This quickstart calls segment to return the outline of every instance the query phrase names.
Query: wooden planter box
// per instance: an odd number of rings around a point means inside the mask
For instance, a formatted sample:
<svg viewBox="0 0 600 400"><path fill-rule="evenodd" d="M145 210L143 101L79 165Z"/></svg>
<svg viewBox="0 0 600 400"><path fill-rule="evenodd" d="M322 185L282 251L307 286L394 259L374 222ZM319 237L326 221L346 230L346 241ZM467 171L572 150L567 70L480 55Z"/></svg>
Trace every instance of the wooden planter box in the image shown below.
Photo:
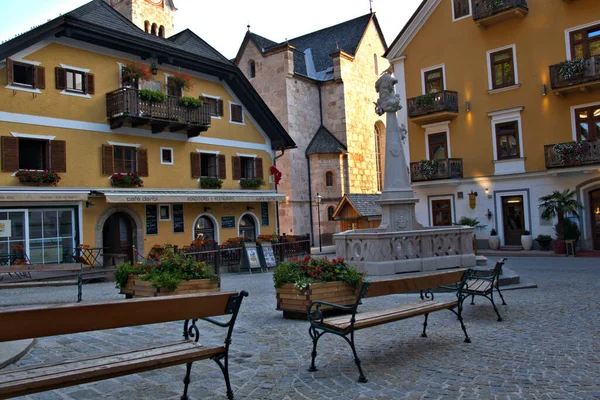
<svg viewBox="0 0 600 400"><path fill-rule="evenodd" d="M132 298L133 296L133 283L135 279L135 275L129 275L129 278L125 287L120 289L120 294L125 294L127 299L128 298Z"/></svg>
<svg viewBox="0 0 600 400"><path fill-rule="evenodd" d="M277 299L277 310L283 311L284 318L307 318L307 307L314 301L324 301L346 306L353 305L356 300L356 288L344 282L333 282L313 284L307 289L303 291L298 290L294 284L285 284L276 289ZM327 310L332 307L322 306L320 310Z"/></svg>
<svg viewBox="0 0 600 400"><path fill-rule="evenodd" d="M139 279L129 279L125 288L121 289L121 293L126 295L127 298L138 297L153 297L174 295L212 292L216 292L220 291L220 281L213 281L209 279L201 279L185 281L182 281L178 288L174 291L153 287L150 283Z"/></svg>

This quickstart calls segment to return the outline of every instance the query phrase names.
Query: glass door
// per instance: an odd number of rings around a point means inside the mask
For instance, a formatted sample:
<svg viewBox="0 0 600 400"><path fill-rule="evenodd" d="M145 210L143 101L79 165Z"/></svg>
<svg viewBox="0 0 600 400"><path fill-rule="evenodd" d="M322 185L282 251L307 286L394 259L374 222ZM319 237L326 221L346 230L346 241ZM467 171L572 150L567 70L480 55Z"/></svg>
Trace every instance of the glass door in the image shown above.
<svg viewBox="0 0 600 400"><path fill-rule="evenodd" d="M508 197L502 197L503 224L504 230L504 244L509 246L514 245L521 245L521 236L525 230L524 221L523 196L512 196Z"/></svg>

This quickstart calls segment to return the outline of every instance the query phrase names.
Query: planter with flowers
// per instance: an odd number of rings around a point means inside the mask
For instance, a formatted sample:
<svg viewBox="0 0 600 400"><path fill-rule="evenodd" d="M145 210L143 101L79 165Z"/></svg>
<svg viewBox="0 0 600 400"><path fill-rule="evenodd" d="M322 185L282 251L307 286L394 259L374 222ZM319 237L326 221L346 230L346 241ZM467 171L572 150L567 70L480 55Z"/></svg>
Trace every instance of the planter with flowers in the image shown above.
<svg viewBox="0 0 600 400"><path fill-rule="evenodd" d="M347 265L342 258L329 260L325 258L317 260L307 256L301 259L293 259L288 262L282 262L275 268L273 277L277 298L277 309L283 311L283 318L307 318L307 307L314 301L323 301L348 306L353 304L356 300L356 292L364 280L364 274L358 272L355 267ZM323 306L321 310L326 310L331 307Z"/></svg>
<svg viewBox="0 0 600 400"><path fill-rule="evenodd" d="M421 175L428 180L434 177L438 170L438 160L421 160L416 163L416 172Z"/></svg>
<svg viewBox="0 0 600 400"><path fill-rule="evenodd" d="M122 74L121 78L123 86L137 87L141 81L147 80L151 80L151 73L147 66L138 62L133 62L124 66L122 70Z"/></svg>
<svg viewBox="0 0 600 400"><path fill-rule="evenodd" d="M25 183L37 185L46 184L50 184L57 185L61 178L56 172L48 170L19 170L15 175L19 180L20 183Z"/></svg>
<svg viewBox="0 0 600 400"><path fill-rule="evenodd" d="M261 178L241 178L239 182L241 187L244 189L255 189L265 184L264 180Z"/></svg>
<svg viewBox="0 0 600 400"><path fill-rule="evenodd" d="M143 187L143 181L139 174L135 172L131 173L116 173L111 176L111 185L115 187L130 187L134 186L139 187Z"/></svg>
<svg viewBox="0 0 600 400"><path fill-rule="evenodd" d="M205 178L200 178L199 183L200 181L200 187L203 189L221 189L223 181L221 179L212 177L203 177Z"/></svg>
<svg viewBox="0 0 600 400"><path fill-rule="evenodd" d="M125 294L127 298L136 297L153 297L169 295L216 292L220 290L219 276L214 273L213 268L188 256L176 253L169 246L156 263L141 262L136 264L128 263L120 264L115 272L116 287L120 289L120 294Z"/></svg>
<svg viewBox="0 0 600 400"><path fill-rule="evenodd" d="M194 86L192 77L190 75L183 73L176 73L168 78L168 87L174 92L182 94L182 90L191 90Z"/></svg>
<svg viewBox="0 0 600 400"><path fill-rule="evenodd" d="M574 142L561 143L553 145L553 150L557 157L559 163L563 165L577 165L582 164L586 161L586 157L590 150L590 146L589 142L585 141L576 141Z"/></svg>

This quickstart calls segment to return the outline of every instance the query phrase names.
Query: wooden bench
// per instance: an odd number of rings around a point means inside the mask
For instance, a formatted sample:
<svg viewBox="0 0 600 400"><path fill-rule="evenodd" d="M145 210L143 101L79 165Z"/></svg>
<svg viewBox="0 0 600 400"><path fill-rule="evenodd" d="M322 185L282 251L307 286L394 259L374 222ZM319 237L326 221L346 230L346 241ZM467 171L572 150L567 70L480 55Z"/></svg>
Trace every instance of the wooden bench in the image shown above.
<svg viewBox="0 0 600 400"><path fill-rule="evenodd" d="M502 301L502 305L506 305L506 303L499 287L499 278L502 272L502 268L507 258L503 258L495 264L492 276L488 277L482 277L477 270L470 269L466 271L465 281L465 285L462 290L463 295L467 297L471 296L471 305L474 305L474 300L475 296L482 296L490 300L496 313L498 318L497 321L503 321L502 317L501 317L494 301L494 288L497 291ZM452 285L448 286L441 286L447 289L456 290L460 288L456 285Z"/></svg>
<svg viewBox="0 0 600 400"><path fill-rule="evenodd" d="M77 279L61 280L42 280L50 278L23 279L19 281L0 283L0 289L11 289L36 287L57 286L77 285L77 302L81 302L82 298L82 291L84 264L79 263L51 264L29 265L22 265L4 266L0 267L0 273L15 274L30 273L34 272L41 273L77 272ZM0 275L0 282L3 280Z"/></svg>
<svg viewBox="0 0 600 400"><path fill-rule="evenodd" d="M8 309L0 312L0 342L85 332L183 320L183 333L184 339L151 347L143 347L101 356L94 355L80 360L56 360L56 363L30 366L17 369L4 370L0 378L0 398L20 396L177 365L187 364L182 400L189 399L187 395L192 363L199 360L211 359L216 362L224 375L228 398L233 399L228 370L229 360L228 356L232 333L242 300L248 293L243 291L239 293L229 292L170 296L150 298L18 309ZM226 335L223 346L205 347L199 343L200 330L197 324L198 318L226 329ZM228 322L217 321L209 317L231 314ZM145 336L141 336L139 341L143 344Z"/></svg>
<svg viewBox="0 0 600 400"><path fill-rule="evenodd" d="M359 382L367 382L358 357L355 345L355 331L409 318L424 315L424 320L422 337L426 337L427 320L430 313L441 310L450 310L457 316L465 336L464 342L470 343L470 339L467 333L462 317L462 304L464 297L459 289L457 298L450 301L435 301L430 289L459 282L464 282L463 277L465 273L464 268L451 270L364 282L359 291L353 306L345 306L319 301L312 302L308 309L310 323L309 334L313 342L312 359L309 371L316 371L315 360L317 353L317 343L324 334L331 333L340 336L350 345L359 373ZM388 309L358 313L358 307L365 298L414 292L420 292L421 301L417 303L399 305ZM325 317L321 310L321 306L328 306L335 310L347 311L349 314L337 316Z"/></svg>

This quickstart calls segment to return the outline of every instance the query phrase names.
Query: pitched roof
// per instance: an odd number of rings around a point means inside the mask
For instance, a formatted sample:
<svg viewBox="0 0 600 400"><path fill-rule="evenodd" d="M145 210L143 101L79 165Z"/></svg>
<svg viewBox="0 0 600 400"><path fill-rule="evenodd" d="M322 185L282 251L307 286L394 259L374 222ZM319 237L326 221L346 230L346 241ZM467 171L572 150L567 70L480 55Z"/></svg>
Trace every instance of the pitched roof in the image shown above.
<svg viewBox="0 0 600 400"><path fill-rule="evenodd" d="M367 217L382 216L382 211L381 207L377 202L381 199L381 194L346 194L339 203L334 213L335 218L345 203L348 203L356 210L360 217Z"/></svg>
<svg viewBox="0 0 600 400"><path fill-rule="evenodd" d="M422 0L418 7L389 47L386 51L383 56L387 58L394 57L403 51L404 49L416 34L420 28L435 9L440 2L440 0Z"/></svg>
<svg viewBox="0 0 600 400"><path fill-rule="evenodd" d="M255 43L263 52L272 47L274 47L278 45L278 43L254 33L253 33L249 31L248 32L252 39Z"/></svg>
<svg viewBox="0 0 600 400"><path fill-rule="evenodd" d="M315 154L339 154L346 153L347 149L345 145L341 142L330 132L322 125L317 131L313 138L309 144L306 150L306 154L307 156Z"/></svg>

